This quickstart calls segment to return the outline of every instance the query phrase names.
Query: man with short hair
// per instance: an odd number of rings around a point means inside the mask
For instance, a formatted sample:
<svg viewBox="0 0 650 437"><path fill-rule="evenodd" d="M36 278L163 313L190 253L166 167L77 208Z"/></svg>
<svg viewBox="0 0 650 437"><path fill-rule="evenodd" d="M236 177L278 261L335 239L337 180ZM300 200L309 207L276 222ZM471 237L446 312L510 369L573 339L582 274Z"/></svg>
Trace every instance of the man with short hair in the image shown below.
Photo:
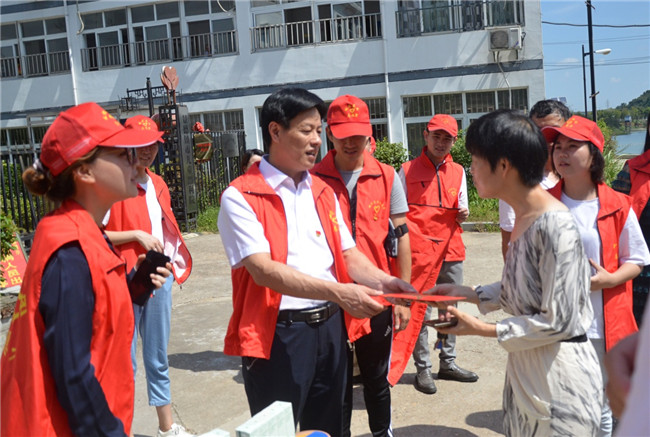
<svg viewBox="0 0 650 437"><path fill-rule="evenodd" d="M322 118L325 114L324 102L317 96L301 88L283 88L270 95L263 104L260 120L264 141L269 154L234 181L223 193L218 222L220 233L232 270L233 312L225 339L224 354L242 356L242 375L251 413L255 414L277 400L292 402L294 420L303 429L318 429L339 436L342 428L342 406L347 374L347 339L341 309L350 315L359 318L373 317L385 308L372 297L385 292L412 291L411 285L378 269L357 249L344 220L333 190L319 178L309 174L321 145ZM348 332L352 341L370 331L366 323L357 330Z"/></svg>
<svg viewBox="0 0 650 437"><path fill-rule="evenodd" d="M412 262L412 284L420 292L442 283L463 284L463 261L465 257L465 250L461 235L462 229L460 225L469 216L465 171L461 165L453 162L450 151L457 138L458 126L455 118L445 114L437 114L432 117L423 133L426 144L420 156L404 164L400 172L410 208L407 218L411 232ZM414 384L417 390L426 394L434 394L437 389L432 375L427 326L422 324L423 319L431 319L431 307L422 308L415 303L412 308L412 326L420 330L412 352L417 372ZM440 345L438 378L463 382L475 382L478 378L477 374L456 366L455 335L450 335ZM439 309L439 315L445 312Z"/></svg>
<svg viewBox="0 0 650 437"><path fill-rule="evenodd" d="M558 100L540 100L530 110L529 116L539 129L549 126L554 127L560 127L571 117L571 113L568 107ZM514 210L505 202L499 199L499 214L502 239L502 253L504 260L507 253L511 235L515 220L515 215ZM547 162L544 169L544 176L541 184L543 188L549 189L555 186L559 179L553 171L552 164L552 143L547 143L549 154Z"/></svg>
<svg viewBox="0 0 650 437"><path fill-rule="evenodd" d="M360 251L386 273L391 274L390 261L384 246L384 241L389 229L389 221L392 220L398 235L397 271L392 272L408 282L411 274L411 257L406 216L408 207L401 183L393 167L379 162L366 150L371 142L372 129L368 107L364 101L353 95L342 95L330 104L327 115L327 135L334 147L311 172L322 178L336 193L345 220ZM393 331L403 330L409 322L410 310L401 304L387 309L370 319L371 332L353 343L363 384L363 390L370 429L374 437L392 435L391 424L391 401L388 377ZM352 385L350 380L347 387L346 418L342 435L350 435L349 422L352 410Z"/></svg>

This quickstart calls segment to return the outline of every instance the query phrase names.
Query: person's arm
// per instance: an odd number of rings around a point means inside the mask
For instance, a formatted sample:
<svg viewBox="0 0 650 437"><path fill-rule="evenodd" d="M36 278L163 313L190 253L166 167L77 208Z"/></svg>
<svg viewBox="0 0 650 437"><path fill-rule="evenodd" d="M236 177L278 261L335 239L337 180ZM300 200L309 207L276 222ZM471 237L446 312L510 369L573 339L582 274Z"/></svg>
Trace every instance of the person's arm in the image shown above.
<svg viewBox="0 0 650 437"><path fill-rule="evenodd" d="M512 232L511 231L507 231L502 228L501 229L501 250L504 261L505 261L507 252L508 250Z"/></svg>
<svg viewBox="0 0 650 437"><path fill-rule="evenodd" d="M65 245L52 255L43 273L41 294L38 307L45 326L43 338L50 369L55 383L57 397L66 413L73 434L87 436L125 436L124 427L120 419L114 416L108 405L102 388L95 375L95 370L90 360L90 347L93 329L93 316L95 301L89 267L86 259L77 242Z"/></svg>
<svg viewBox="0 0 650 437"><path fill-rule="evenodd" d="M626 162L621 170L611 184L611 188L617 191L625 194L629 194L631 190L631 182L628 162Z"/></svg>
<svg viewBox="0 0 650 437"><path fill-rule="evenodd" d="M107 231L105 233L111 242L115 245L119 245L131 242L137 242L146 250L154 250L162 253L164 249L162 242L152 235L142 230L114 231Z"/></svg>
<svg viewBox="0 0 650 437"><path fill-rule="evenodd" d="M469 204L467 194L467 184L465 171L463 169L461 185L458 195L458 199L459 209L456 219L457 223L461 224L466 221L469 215Z"/></svg>
<svg viewBox="0 0 650 437"><path fill-rule="evenodd" d="M619 237L618 246L618 258L620 265L616 271L611 273L590 259L589 261L596 271L595 275L591 279L591 289L592 291L615 287L636 277L641 273L644 265L650 264L650 255L637 218L632 208L630 208L626 221Z"/></svg>
<svg viewBox="0 0 650 437"><path fill-rule="evenodd" d="M272 260L269 253L255 253L243 259L242 264L249 272L256 284L270 288L277 292L291 296L312 299L328 300L338 303L343 310L358 318L372 317L383 310L383 306L370 297L380 295L379 291L357 284L332 282L310 276L282 263ZM369 268L379 270L370 263L366 258ZM345 252L358 251L355 247Z"/></svg>
<svg viewBox="0 0 650 437"><path fill-rule="evenodd" d="M616 417L620 418L625 408L626 400L631 387L632 377L634 370L634 366L640 337L638 332L621 339L605 356L604 363L607 370L608 380L606 389L608 398L612 411Z"/></svg>
<svg viewBox="0 0 650 437"><path fill-rule="evenodd" d="M397 256L397 262L399 270L399 277L406 282L411 282L411 276L412 260L409 234L406 233L398 237ZM397 214L390 217L395 227L401 226L406 224L406 214Z"/></svg>

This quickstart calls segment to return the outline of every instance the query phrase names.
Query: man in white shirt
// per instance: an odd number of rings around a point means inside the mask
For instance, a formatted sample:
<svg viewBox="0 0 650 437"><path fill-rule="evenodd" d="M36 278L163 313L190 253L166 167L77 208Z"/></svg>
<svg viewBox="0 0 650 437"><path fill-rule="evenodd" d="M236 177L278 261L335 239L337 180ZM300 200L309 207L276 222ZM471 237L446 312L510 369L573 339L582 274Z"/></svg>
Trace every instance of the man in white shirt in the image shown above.
<svg viewBox="0 0 650 437"><path fill-rule="evenodd" d="M260 118L264 141L269 154L234 181L222 196L218 222L220 233L232 270L233 294L233 312L225 339L224 354L242 356L242 372L251 414L255 414L277 400L292 402L295 423L302 429L318 429L334 435L341 435L343 399L346 377L348 336L353 341L369 332L369 326L354 322L350 316L368 319L384 310L383 305L372 298L384 292L415 291L409 284L378 269L357 249L344 220L333 190L319 178L307 172L314 166L321 144L322 121L327 109L318 96L299 88L283 88L270 95L264 103ZM341 309L347 313L347 336Z"/></svg>
<svg viewBox="0 0 650 437"><path fill-rule="evenodd" d="M555 100L540 100L530 110L529 116L534 123L541 129L547 126L560 127L571 117L571 112L562 102ZM500 225L502 237L502 253L505 260L515 219L515 214L513 210L506 202L499 200L499 211ZM552 144L548 144L549 156L545 167L543 179L540 184L543 188L548 189L552 188L559 180L553 171L551 158Z"/></svg>

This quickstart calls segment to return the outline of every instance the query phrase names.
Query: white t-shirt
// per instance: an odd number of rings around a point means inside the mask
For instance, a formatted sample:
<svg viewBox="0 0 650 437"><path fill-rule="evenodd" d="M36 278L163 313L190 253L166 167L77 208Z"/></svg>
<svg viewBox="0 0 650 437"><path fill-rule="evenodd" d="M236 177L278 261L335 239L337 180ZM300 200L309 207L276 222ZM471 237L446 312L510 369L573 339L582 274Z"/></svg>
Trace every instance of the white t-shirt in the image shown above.
<svg viewBox="0 0 650 437"><path fill-rule="evenodd" d="M513 230L515 221L515 213L511 206L504 201L499 199L499 212L500 228L505 231L510 232ZM550 173L544 176L540 184L545 190L547 190L555 186L558 181L556 176L550 177Z"/></svg>
<svg viewBox="0 0 650 437"><path fill-rule="evenodd" d="M268 184L280 197L283 203L287 222L288 255L286 264L302 273L318 278L335 282L334 259L326 239L316 208L311 190L312 178L307 171L297 187L291 178L274 167L264 158L260 163L260 171ZM263 227L253 210L240 192L235 187L229 187L223 192L218 220L219 231L230 265L234 268L241 267L242 260L255 253L270 253L270 244L265 236ZM283 294L280 309L303 309L321 305L326 301L300 298ZM342 251L355 247L355 243L344 220L336 197L336 215L340 228Z"/></svg>
<svg viewBox="0 0 650 437"><path fill-rule="evenodd" d="M586 256L602 266L601 253L601 241L597 226L597 217L600 206L598 198L592 200L582 201L575 200L562 193L561 200L569 209L573 215L578 227ZM619 238L618 246L619 266L627 262L642 266L650 263L650 253L647 247L635 213L631 207L626 222ZM594 319L587 333L588 338L604 338L603 298L601 289L590 293L591 302L594 312ZM592 267L592 275L596 273Z"/></svg>

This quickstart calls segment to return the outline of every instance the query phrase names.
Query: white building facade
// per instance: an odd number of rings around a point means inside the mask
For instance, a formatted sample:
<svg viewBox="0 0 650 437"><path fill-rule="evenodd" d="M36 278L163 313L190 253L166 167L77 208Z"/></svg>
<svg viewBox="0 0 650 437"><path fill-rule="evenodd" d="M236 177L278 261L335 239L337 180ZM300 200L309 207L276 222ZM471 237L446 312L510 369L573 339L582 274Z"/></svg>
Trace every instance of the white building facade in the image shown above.
<svg viewBox="0 0 650 437"><path fill-rule="evenodd" d="M180 101L187 106L192 117L213 131L245 130L247 148L263 148L258 113L266 97L279 87L293 85L309 89L327 102L343 94L354 94L369 103L375 137L403 143L415 156L423 145L422 130L433 113L449 113L457 119L460 127L465 129L472 120L495 109L509 107L526 111L538 100L545 99L540 0L417 0L399 1L301 0L121 1L14 1L4 0L0 5L1 44L0 79L2 145L14 145L28 140L38 143L47 125L36 126L28 134L27 120L46 113L54 114L76 104L92 101L117 112L128 90L143 88L147 77L157 87L162 66L175 66L179 77ZM121 117L132 116L122 108Z"/></svg>

